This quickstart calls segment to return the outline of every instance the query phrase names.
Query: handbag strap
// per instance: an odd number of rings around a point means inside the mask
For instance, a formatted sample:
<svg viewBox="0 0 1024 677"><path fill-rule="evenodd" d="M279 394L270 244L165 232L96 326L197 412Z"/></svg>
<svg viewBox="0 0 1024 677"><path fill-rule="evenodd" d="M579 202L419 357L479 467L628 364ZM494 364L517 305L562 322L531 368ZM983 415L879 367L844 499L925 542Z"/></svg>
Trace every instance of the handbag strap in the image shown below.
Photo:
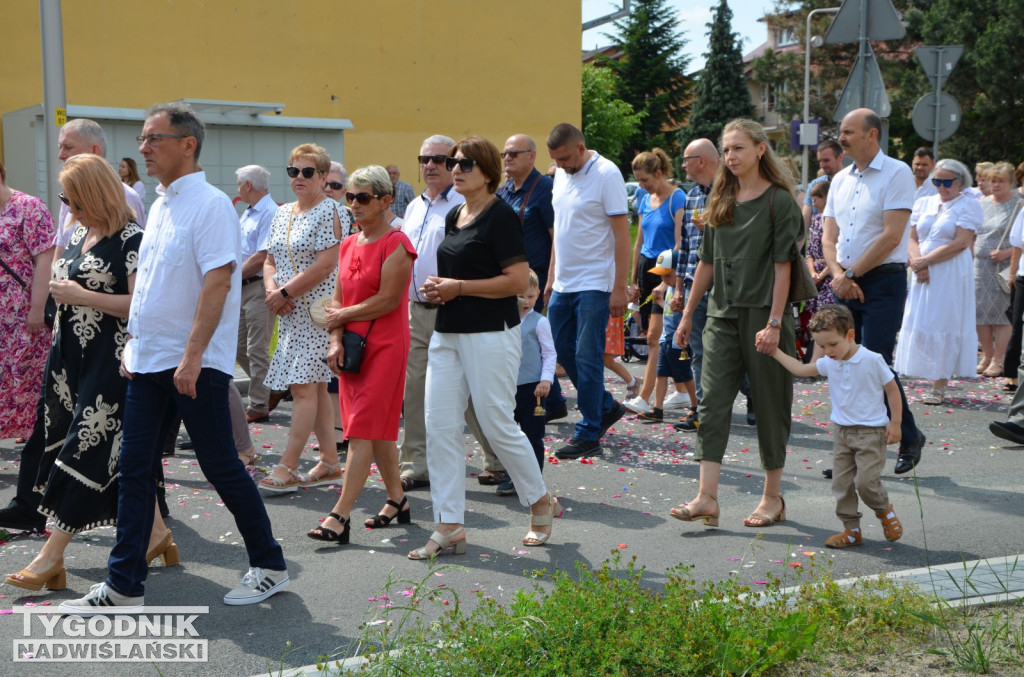
<svg viewBox="0 0 1024 677"><path fill-rule="evenodd" d="M27 285L23 279L0 258L0 265L11 277L15 279L18 284L24 289L27 288Z"/></svg>
<svg viewBox="0 0 1024 677"><path fill-rule="evenodd" d="M381 253L380 276L382 279L382 271L385 260L384 251L385 247L381 246ZM365 335L363 336L364 342L368 337L370 332L375 324L376 318L370 321L370 325L367 330ZM386 235L385 236L385 245L388 238L397 233L398 231L393 230Z"/></svg>

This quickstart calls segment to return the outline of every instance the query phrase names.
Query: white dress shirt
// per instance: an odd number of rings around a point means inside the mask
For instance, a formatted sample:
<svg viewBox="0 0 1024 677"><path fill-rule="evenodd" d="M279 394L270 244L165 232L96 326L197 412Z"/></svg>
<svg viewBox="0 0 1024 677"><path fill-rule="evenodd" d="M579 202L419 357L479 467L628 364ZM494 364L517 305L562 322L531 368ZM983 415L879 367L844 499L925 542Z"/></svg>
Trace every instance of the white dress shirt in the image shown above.
<svg viewBox="0 0 1024 677"><path fill-rule="evenodd" d="M241 242L241 261L243 262L257 252L267 250L269 245L271 225L278 206L268 192L262 198L245 210L240 218ZM262 268L253 276L262 278Z"/></svg>
<svg viewBox="0 0 1024 677"><path fill-rule="evenodd" d="M425 303L418 290L425 282L428 276L437 276L437 249L445 235L445 219L450 210L465 202L465 198L450 185L431 201L425 193L413 200L407 208L402 229L415 247L417 255L413 265L409 297L412 301Z"/></svg>
<svg viewBox="0 0 1024 677"><path fill-rule="evenodd" d="M158 197L150 210L149 223L141 243L136 283L129 314L128 329L131 337L124 351L125 366L132 373L154 373L177 367L183 358L196 313L205 274L226 264L232 264L231 288L227 295L218 325L202 357L202 367L215 369L229 375L234 372L240 305L240 232L236 212L227 195L207 182L205 172L199 171L180 178L167 187L157 186Z"/></svg>
<svg viewBox="0 0 1024 677"><path fill-rule="evenodd" d="M839 230L837 246L837 260L845 268L849 268L884 231L884 212L894 210L913 210L916 185L911 169L904 163L889 157L880 150L863 172L858 171L856 164L850 165L836 174L832 181L823 215L835 219ZM878 265L892 263L906 263L910 229L905 229L899 245ZM859 275L867 271L854 271Z"/></svg>

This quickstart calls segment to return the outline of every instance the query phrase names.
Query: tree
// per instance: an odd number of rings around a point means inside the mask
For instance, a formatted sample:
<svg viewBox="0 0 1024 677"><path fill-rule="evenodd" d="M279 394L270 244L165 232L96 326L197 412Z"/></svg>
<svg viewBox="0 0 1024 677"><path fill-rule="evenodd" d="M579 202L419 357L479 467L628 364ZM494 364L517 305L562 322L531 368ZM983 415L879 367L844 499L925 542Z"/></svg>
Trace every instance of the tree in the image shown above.
<svg viewBox="0 0 1024 677"><path fill-rule="evenodd" d="M705 67L699 76L696 98L693 104L688 126L680 132L681 139L686 141L698 138L707 138L717 143L721 135L722 129L727 122L738 117L750 117L754 111L744 75L743 53L739 34L731 31L732 12L725 0L720 0L712 20L708 25L709 50Z"/></svg>
<svg viewBox="0 0 1024 677"><path fill-rule="evenodd" d="M644 114L635 112L630 104L613 96L617 86L617 78L611 70L585 63L582 74L582 116L583 130L588 147L597 149L606 157L614 158L623 154L639 130Z"/></svg>
<svg viewBox="0 0 1024 677"><path fill-rule="evenodd" d="M623 54L619 60L604 58L599 62L617 75L616 96L631 105L632 109L643 116L638 129L631 137L625 151L614 157L621 166L628 166L636 153L655 147L661 147L671 154L677 150L675 132L685 117L690 93L690 84L685 74L689 59L682 52L686 42L682 37L674 11L666 5L667 0L634 0L632 11L626 19L615 22L618 36L608 36Z"/></svg>

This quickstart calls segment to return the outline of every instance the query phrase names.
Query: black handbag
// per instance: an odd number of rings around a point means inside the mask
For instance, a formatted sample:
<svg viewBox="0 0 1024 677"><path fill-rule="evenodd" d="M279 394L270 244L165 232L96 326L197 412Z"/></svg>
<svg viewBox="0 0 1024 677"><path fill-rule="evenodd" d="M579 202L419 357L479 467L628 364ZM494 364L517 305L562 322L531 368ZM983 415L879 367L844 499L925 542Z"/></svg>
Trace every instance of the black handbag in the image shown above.
<svg viewBox="0 0 1024 677"><path fill-rule="evenodd" d="M343 357L343 363L340 368L341 371L348 373L359 374L363 360L363 354L369 334L376 320L372 320L365 336L349 330L344 330L342 337Z"/></svg>

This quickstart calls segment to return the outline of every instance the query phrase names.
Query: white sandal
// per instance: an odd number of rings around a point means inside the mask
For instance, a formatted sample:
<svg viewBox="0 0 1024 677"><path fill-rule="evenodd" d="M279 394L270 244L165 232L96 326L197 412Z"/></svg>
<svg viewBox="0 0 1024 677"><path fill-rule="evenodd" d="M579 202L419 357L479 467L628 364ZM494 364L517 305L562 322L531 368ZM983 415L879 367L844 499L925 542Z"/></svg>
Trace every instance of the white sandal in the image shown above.
<svg viewBox="0 0 1024 677"><path fill-rule="evenodd" d="M289 475L289 480L282 480L270 474L259 481L258 486L261 489L271 493L288 493L297 491L301 481L299 476L294 469L287 466L282 463L278 463L274 467L271 472L279 468L285 469Z"/></svg>
<svg viewBox="0 0 1024 677"><path fill-rule="evenodd" d="M338 483L342 481L343 473L342 463L340 461L330 464L322 460L318 460L318 465L322 463L327 469L329 473L322 475L317 475L312 471L316 469L316 465L309 473L298 473L299 485L303 487L315 487Z"/></svg>
<svg viewBox="0 0 1024 677"><path fill-rule="evenodd" d="M551 534L534 531L534 527L541 527L546 526L550 527L553 523L553 518L562 516L563 510L557 499L549 495L548 509L547 514L538 515L530 513L530 530L524 538L522 542L524 546L533 547L544 545L549 539Z"/></svg>
<svg viewBox="0 0 1024 677"><path fill-rule="evenodd" d="M429 560L435 557L450 551L454 555L460 555L465 554L467 546L466 540L464 536L464 527L460 525L459 527L449 534L445 535L439 531L434 531L428 541L432 541L438 544L439 548L432 552L428 551L426 546L408 553L409 560ZM463 535L463 539L455 542L451 540L458 535Z"/></svg>

